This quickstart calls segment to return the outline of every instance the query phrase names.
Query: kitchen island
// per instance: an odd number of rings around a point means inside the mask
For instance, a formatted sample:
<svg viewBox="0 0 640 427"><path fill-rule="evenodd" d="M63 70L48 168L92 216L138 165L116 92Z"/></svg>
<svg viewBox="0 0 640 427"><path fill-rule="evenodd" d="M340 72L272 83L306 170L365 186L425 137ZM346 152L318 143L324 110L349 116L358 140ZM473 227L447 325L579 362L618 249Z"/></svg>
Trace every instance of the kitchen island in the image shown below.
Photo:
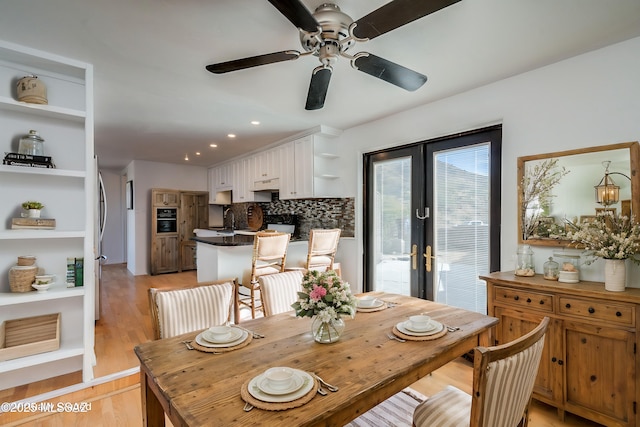
<svg viewBox="0 0 640 427"><path fill-rule="evenodd" d="M229 278L237 278L240 283L245 284L250 282L251 267L254 236L235 234L215 237L192 237L191 240L197 242L197 279L199 283L207 282ZM307 258L308 240L291 240L287 252L286 264L287 268L302 267Z"/></svg>

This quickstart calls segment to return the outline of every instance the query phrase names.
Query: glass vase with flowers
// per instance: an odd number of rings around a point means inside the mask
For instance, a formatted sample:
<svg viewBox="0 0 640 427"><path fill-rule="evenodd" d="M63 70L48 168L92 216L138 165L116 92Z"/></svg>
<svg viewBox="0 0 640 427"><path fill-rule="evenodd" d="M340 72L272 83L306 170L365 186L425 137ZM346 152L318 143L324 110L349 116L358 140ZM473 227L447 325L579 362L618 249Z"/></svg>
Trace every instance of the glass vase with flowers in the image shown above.
<svg viewBox="0 0 640 427"><path fill-rule="evenodd" d="M351 291L349 284L345 282L332 270L322 272L313 270L309 270L304 276L302 283L303 291L298 292L298 300L292 305L298 317L313 317L312 332L315 341L322 343L332 343L339 339L345 327L342 315L348 315L353 318L355 314L356 300Z"/></svg>

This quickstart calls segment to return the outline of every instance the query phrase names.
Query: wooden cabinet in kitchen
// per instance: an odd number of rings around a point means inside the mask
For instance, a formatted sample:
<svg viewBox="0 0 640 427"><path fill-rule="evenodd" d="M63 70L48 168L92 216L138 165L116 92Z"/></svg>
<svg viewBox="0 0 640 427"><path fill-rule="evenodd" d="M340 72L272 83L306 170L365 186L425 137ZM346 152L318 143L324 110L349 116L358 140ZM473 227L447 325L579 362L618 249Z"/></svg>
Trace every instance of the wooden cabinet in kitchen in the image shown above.
<svg viewBox="0 0 640 427"><path fill-rule="evenodd" d="M59 349L0 361L0 388L8 388L73 372L81 372L84 383L93 379L95 302L94 219L97 183L93 136L93 65L6 42L0 40L0 152L18 152L16 136L28 134L31 129L37 130L44 139L44 155L52 158L55 168L46 168L0 164L0 216L6 220L0 232L0 265L4 273L0 277L0 324L8 320L60 313ZM55 282L47 292L12 292L8 272L20 255L35 255L38 268L57 276ZM46 205L41 216L57 220L54 229L12 229L10 218L21 217L21 202L36 200ZM16 101L16 81L29 74L35 74L48 90L48 104L35 104ZM66 281L67 257L84 258L84 279L81 286L67 288Z"/></svg>
<svg viewBox="0 0 640 427"><path fill-rule="evenodd" d="M196 191L184 191L165 189L152 189L152 210L151 271L152 275L164 273L177 272L196 268L193 256L192 251L196 243L190 240L194 235L193 230L197 228L208 228L208 192Z"/></svg>
<svg viewBox="0 0 640 427"><path fill-rule="evenodd" d="M505 343L533 329L545 315L552 318L545 341L545 347L533 394L534 398L558 408L558 415L562 418L567 411L608 426L635 426L637 421L636 408L640 392L637 375L640 362L637 357L638 331L638 317L640 313L640 289L627 288L625 292L607 292L602 283L586 282L570 284L544 280L541 275L530 277L517 277L511 272L500 272L480 277L487 281L488 314L499 318L500 322L495 328L494 339L495 344Z"/></svg>
<svg viewBox="0 0 640 427"><path fill-rule="evenodd" d="M280 188L280 199L316 198L323 197L334 197L340 193L339 184L339 174L336 166L333 161L339 157L327 149L330 145L324 138L316 135L310 135L280 146L281 169Z"/></svg>
<svg viewBox="0 0 640 427"><path fill-rule="evenodd" d="M208 198L209 196L207 192L180 192L179 231L178 239L180 247L179 271L191 270L196 268L195 261L195 242L189 239L195 236L193 230L197 228L207 229L209 225L208 216Z"/></svg>
<svg viewBox="0 0 640 427"><path fill-rule="evenodd" d="M179 198L180 196L179 191L171 190L158 190L153 192L153 206L159 206L174 207L178 207L180 202Z"/></svg>

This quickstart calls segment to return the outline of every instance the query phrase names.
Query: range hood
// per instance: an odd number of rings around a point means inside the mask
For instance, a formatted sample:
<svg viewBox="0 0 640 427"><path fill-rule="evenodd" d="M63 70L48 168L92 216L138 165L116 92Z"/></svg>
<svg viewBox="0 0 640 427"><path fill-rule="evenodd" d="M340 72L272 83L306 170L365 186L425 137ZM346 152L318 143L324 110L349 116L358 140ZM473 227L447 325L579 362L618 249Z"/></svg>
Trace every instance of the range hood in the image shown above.
<svg viewBox="0 0 640 427"><path fill-rule="evenodd" d="M222 191L216 192L216 196L214 200L209 199L209 204L218 205L230 205L231 203L231 190L226 190L228 191Z"/></svg>
<svg viewBox="0 0 640 427"><path fill-rule="evenodd" d="M279 192L279 178L274 178L266 180L259 181L255 181L253 187L252 191L264 191Z"/></svg>

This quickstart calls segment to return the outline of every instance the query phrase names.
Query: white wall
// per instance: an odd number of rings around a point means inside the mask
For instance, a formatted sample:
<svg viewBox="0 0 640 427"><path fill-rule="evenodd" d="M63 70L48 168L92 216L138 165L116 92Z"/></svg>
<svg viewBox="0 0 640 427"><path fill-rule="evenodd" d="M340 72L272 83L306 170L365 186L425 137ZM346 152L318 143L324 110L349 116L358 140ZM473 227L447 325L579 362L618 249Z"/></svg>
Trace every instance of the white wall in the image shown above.
<svg viewBox="0 0 640 427"><path fill-rule="evenodd" d="M116 264L125 262L126 249L125 242L125 221L124 190L123 178L119 170L100 169L105 189L107 205L107 215L105 229L103 234L102 247L102 254L107 256L106 264Z"/></svg>
<svg viewBox="0 0 640 427"><path fill-rule="evenodd" d="M149 274L150 270L151 212L151 188L162 188L192 191L207 191L208 181L207 169L203 167L189 166L136 160L130 163L126 169L127 180L133 180L134 196L134 210L127 210L127 269L135 275L142 275Z"/></svg>
<svg viewBox="0 0 640 427"><path fill-rule="evenodd" d="M640 69L640 38L636 38L507 79L345 131L336 142L344 148L343 156L351 159L355 173L345 181L349 193L356 194L356 237L362 252L362 153L397 145L420 141L499 123L503 124L502 159L502 203L501 258L503 271L512 269L512 256L517 250L517 157L526 155L640 140L640 81L637 74ZM583 279L603 281L603 262L599 261L582 271ZM537 271L542 273L542 264L552 253L552 248L534 247ZM640 286L640 271L634 265L631 277L632 285ZM420 90L429 90L430 83ZM362 281L362 270L357 275Z"/></svg>

